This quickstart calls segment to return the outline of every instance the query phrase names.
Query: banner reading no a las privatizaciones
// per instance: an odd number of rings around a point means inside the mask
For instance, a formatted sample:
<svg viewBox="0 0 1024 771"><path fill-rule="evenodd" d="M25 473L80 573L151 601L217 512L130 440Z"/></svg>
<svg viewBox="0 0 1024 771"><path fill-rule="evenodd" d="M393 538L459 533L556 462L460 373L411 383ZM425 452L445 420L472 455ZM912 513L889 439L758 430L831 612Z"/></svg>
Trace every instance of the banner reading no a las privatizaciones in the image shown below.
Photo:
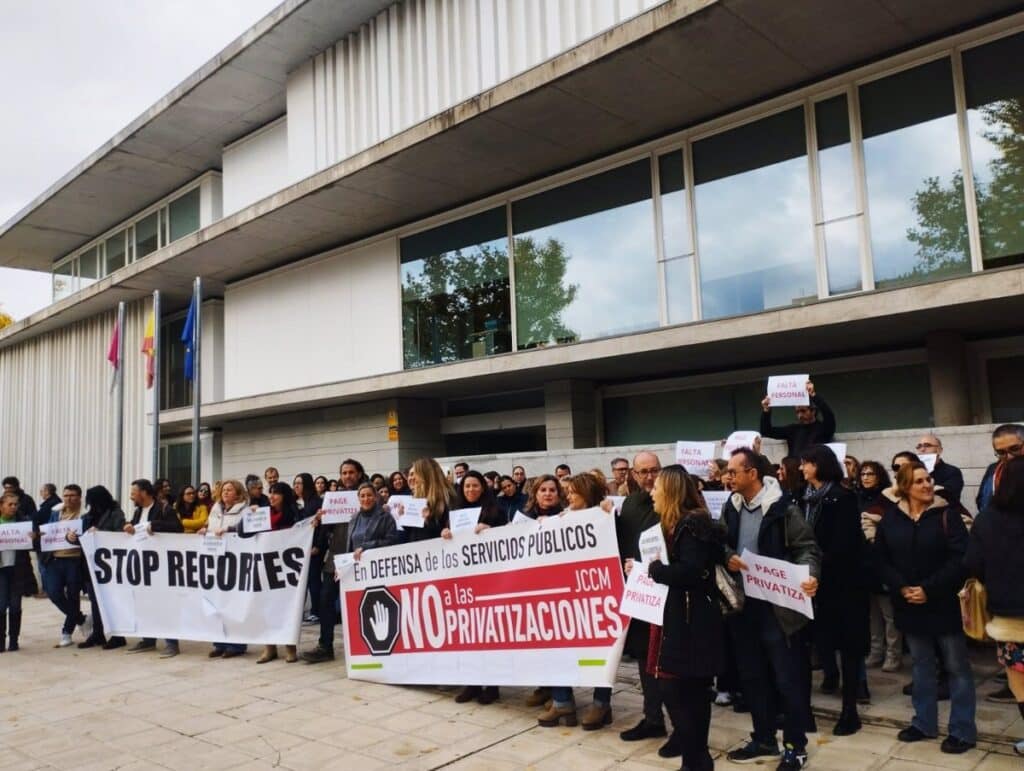
<svg viewBox="0 0 1024 771"><path fill-rule="evenodd" d="M116 635L253 644L295 644L299 637L313 527L301 525L291 529L259 533L247 539L228 533L218 546L197 535L159 533L146 538L137 538L121 533L94 532L84 534L81 538L107 635Z"/></svg>
<svg viewBox="0 0 1024 771"><path fill-rule="evenodd" d="M617 612L624 585L613 516L595 508L545 520L458 534L450 540L439 539L368 551L341 574L347 671L349 677L386 683L597 686L612 685L621 655L628 619Z"/></svg>

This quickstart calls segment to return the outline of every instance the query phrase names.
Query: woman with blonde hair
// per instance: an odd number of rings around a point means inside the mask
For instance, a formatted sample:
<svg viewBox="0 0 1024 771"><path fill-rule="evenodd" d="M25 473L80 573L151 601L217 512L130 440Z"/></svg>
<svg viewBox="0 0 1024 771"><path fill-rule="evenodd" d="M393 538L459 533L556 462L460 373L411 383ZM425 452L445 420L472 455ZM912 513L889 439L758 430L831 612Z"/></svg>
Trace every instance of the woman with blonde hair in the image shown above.
<svg viewBox="0 0 1024 771"><path fill-rule="evenodd" d="M408 528L409 541L419 541L441 537L443 531L449 527L449 511L455 500L455 492L444 471L434 459L425 457L416 460L410 470L408 480L414 497L426 499L427 504L423 512L423 528Z"/></svg>
<svg viewBox="0 0 1024 771"><path fill-rule="evenodd" d="M725 546L727 535L724 526L710 518L695 482L680 464L666 466L657 477L652 494L654 509L659 516L670 555L661 555L650 563L648 571L652 580L670 587L662 627L651 625L647 662L648 673L656 679L682 748L682 767L690 771L711 771L715 766L708 749L711 708L708 692L714 676L724 669L725 628L717 598L715 575L716 565L725 564ZM627 560L627 573L634 569L633 560Z"/></svg>

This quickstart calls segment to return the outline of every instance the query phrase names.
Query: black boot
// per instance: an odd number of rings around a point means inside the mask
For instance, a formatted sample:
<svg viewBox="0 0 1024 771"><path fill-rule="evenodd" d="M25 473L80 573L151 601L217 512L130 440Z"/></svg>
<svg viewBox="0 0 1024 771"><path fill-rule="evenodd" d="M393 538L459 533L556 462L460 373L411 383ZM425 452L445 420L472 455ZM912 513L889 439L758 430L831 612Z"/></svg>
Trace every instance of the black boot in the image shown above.
<svg viewBox="0 0 1024 771"><path fill-rule="evenodd" d="M6 652L6 638L7 616L6 612L5 613L0 614L0 653Z"/></svg>
<svg viewBox="0 0 1024 771"><path fill-rule="evenodd" d="M18 637L19 639L22 617L22 611L11 611L9 614L9 639L8 650L13 652L19 650Z"/></svg>

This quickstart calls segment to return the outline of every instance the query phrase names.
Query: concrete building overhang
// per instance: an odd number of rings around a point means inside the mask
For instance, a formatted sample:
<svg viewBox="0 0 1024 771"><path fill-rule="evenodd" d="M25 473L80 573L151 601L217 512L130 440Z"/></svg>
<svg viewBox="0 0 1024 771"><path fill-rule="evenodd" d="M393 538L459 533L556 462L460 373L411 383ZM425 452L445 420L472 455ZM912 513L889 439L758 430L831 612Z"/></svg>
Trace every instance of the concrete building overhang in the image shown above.
<svg viewBox="0 0 1024 771"><path fill-rule="evenodd" d="M749 0L670 0L520 75L174 243L1 332L0 348L113 307L119 299L139 298L157 288L184 303L192 276L203 275L212 294L230 282L439 213L791 90L867 62L1018 10L1020 4L1006 0L938 0L909 7L904 0L794 0L781 5ZM0 235L0 254L8 251L13 231Z"/></svg>
<svg viewBox="0 0 1024 771"><path fill-rule="evenodd" d="M802 306L655 330L643 333L508 354L206 404L202 408L202 425L213 429L238 420L389 398L443 399L542 387L546 381L577 378L608 383L636 381L652 377L674 377L847 355L893 351L893 367L901 364L898 350L924 347L928 333L953 328L969 339L1024 332L1018 311L1024 289L1024 267L1014 267L939 282L870 294L850 295ZM161 413L163 434L189 430L192 409L184 408Z"/></svg>
<svg viewBox="0 0 1024 771"><path fill-rule="evenodd" d="M0 229L0 266L48 271L53 261L134 214L205 171L220 168L223 147L285 113L285 83L288 72L393 4L395 0L288 0L282 3L2 225Z"/></svg>

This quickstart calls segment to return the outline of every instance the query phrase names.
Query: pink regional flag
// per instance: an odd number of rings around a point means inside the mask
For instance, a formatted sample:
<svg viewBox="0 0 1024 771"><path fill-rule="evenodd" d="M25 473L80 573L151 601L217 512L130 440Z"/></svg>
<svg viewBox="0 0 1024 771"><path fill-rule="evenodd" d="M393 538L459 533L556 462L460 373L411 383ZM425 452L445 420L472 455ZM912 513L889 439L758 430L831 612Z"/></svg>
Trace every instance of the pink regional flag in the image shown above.
<svg viewBox="0 0 1024 771"><path fill-rule="evenodd" d="M110 389L112 392L116 384L116 377L119 367L119 326L116 320L108 350L107 359L113 368L113 373L111 381Z"/></svg>

